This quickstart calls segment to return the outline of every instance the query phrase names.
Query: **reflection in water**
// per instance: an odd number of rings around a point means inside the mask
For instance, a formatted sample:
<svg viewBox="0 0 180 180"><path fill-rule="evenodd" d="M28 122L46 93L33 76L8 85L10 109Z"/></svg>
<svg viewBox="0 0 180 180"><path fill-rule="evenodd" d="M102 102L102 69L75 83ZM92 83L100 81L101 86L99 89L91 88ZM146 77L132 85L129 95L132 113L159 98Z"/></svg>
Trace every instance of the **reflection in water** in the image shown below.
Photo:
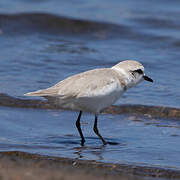
<svg viewBox="0 0 180 180"><path fill-rule="evenodd" d="M125 146L125 143L118 143L119 140L118 139L106 138L106 139L108 143L107 145L96 144L96 143L99 139L95 137L87 137L87 142L90 141L92 142L88 143L89 145L75 147L72 149L76 152L73 153L77 155L76 159L89 159L89 155L91 157L93 154L95 159L101 161L101 160L105 160L103 156L103 154L108 152L109 153L113 148L114 150L113 146L116 146L120 148Z"/></svg>
<svg viewBox="0 0 180 180"><path fill-rule="evenodd" d="M76 147L72 149L76 152L73 153L77 155L76 159L80 159L85 158L83 159L88 159L88 157L86 157L86 154L90 154L95 155L95 159L98 160L104 160L103 155L103 154L105 150L106 146L103 145L99 146L86 146Z"/></svg>

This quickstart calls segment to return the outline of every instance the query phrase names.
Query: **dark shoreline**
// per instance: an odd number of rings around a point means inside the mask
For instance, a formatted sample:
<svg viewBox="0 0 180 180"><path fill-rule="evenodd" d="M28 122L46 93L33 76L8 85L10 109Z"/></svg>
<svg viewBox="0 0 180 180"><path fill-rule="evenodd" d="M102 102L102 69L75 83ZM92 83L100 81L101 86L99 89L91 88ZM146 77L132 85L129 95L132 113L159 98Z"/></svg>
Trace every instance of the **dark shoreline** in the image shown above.
<svg viewBox="0 0 180 180"><path fill-rule="evenodd" d="M0 152L0 177L3 179L7 179L12 178L15 180L19 178L22 179L85 179L83 178L90 179L120 179L127 180L125 179L131 180L152 179L157 178L176 179L180 178L180 171L162 168L152 167L145 167L141 166L129 165L118 164L97 162L96 161L82 160L65 158L57 157L45 156L34 154L27 153L23 152L14 151L10 152Z"/></svg>
<svg viewBox="0 0 180 180"><path fill-rule="evenodd" d="M130 114L145 115L149 115L153 117L161 118L165 118L180 119L180 109L178 108L169 107L157 106L137 105L121 105L117 106L113 105L103 111L102 113L115 114ZM0 93L0 106L15 108L26 108L45 109L59 109L58 107L50 105L47 101L28 99L17 98L10 96L6 94Z"/></svg>

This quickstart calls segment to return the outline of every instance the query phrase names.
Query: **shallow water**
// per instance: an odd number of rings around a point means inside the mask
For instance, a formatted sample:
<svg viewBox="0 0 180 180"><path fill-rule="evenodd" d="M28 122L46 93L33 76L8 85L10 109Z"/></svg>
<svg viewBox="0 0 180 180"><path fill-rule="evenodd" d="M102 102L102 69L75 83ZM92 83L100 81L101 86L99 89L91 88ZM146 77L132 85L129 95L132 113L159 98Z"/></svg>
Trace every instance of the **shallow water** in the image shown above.
<svg viewBox="0 0 180 180"><path fill-rule="evenodd" d="M109 67L124 59L136 59L141 61L145 67L148 75L154 79L154 84L144 82L124 94L117 104L134 104L168 106L180 108L180 79L179 75L180 61L180 38L179 33L180 25L178 20L180 14L179 7L180 1L148 1L139 1L135 4L130 1L123 2L119 1L95 1L79 2L75 4L71 1L46 1L2 0L0 6L0 91L15 97L27 98L22 95L26 92L48 87L70 75L98 67ZM106 162L129 163L176 168L180 168L179 150L180 146L180 122L170 119L154 119L146 117L132 117L132 115L100 115L99 126L100 130L104 137L110 141L120 143L115 146L110 145L103 147L98 139L92 132L93 116L83 115L83 129L87 138L86 146L82 148L79 144L80 139L74 124L78 114L73 112L21 109L14 109L1 107L0 112L1 129L0 134L0 150L17 150L68 157L99 160Z"/></svg>
<svg viewBox="0 0 180 180"><path fill-rule="evenodd" d="M153 119L146 116L124 115L101 115L99 118L99 129L101 133L107 141L115 143L117 145L111 145L103 146L102 143L93 132L93 126L94 116L87 114L83 114L82 119L82 129L86 138L86 142L84 147L80 147L80 137L75 127L75 123L78 113L74 112L60 111L51 110L21 109L1 108L0 112L1 116L0 139L0 147L1 151L14 151L16 150L56 156L86 159L92 159L105 162L109 162L131 164L136 164L146 166L151 165L161 167L180 169L180 160L179 156L180 140L180 122L175 120Z"/></svg>

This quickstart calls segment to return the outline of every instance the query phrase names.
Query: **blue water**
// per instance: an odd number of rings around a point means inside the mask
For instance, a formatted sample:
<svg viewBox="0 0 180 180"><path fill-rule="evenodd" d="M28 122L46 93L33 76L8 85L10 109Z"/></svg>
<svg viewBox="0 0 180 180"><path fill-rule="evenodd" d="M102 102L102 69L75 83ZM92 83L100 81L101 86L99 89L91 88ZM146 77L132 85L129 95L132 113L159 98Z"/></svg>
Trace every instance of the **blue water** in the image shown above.
<svg viewBox="0 0 180 180"><path fill-rule="evenodd" d="M129 115L101 115L99 118L99 129L106 140L110 142L115 142L119 144L115 145L108 145L104 147L101 142L93 132L93 124L94 116L87 114L82 114L82 129L86 139L86 143L84 147L80 147L80 137L75 127L75 123L78 113L61 111L49 110L19 109L1 108L0 112L1 116L0 139L0 147L1 151L18 150L48 155L85 159L94 159L100 161L107 162L131 164L138 164L147 166L150 165L161 167L180 169L180 164L179 151L180 145L179 141L180 137L180 121L172 121L160 119L156 119L144 116L141 117Z"/></svg>
<svg viewBox="0 0 180 180"><path fill-rule="evenodd" d="M154 80L153 84L146 82L141 83L137 87L126 92L116 104L136 104L166 106L180 108L180 78L179 74L180 66L180 38L179 34L180 24L178 20L180 15L179 7L180 1L155 1L141 0L137 2L128 1L99 1L95 0L89 1L60 1L56 0L50 1L0 0L0 91L15 97L27 98L22 95L27 92L48 87L69 76L89 69L105 67L109 67L124 59L133 59L141 61L145 68L146 73ZM180 168L179 150L180 146L180 125L178 121L143 117L134 117L122 115L100 115L99 128L105 138L119 143L120 145L103 147L90 128L93 121L93 115L83 115L84 122L82 126L87 138L86 147L81 147L79 143L80 139L74 124L78 114L73 112L65 111L59 111L16 109L0 107L0 150L18 150L58 156L98 160L106 162L127 163L133 163L175 168ZM62 20L62 16L69 19ZM78 22L73 19L84 20Z"/></svg>

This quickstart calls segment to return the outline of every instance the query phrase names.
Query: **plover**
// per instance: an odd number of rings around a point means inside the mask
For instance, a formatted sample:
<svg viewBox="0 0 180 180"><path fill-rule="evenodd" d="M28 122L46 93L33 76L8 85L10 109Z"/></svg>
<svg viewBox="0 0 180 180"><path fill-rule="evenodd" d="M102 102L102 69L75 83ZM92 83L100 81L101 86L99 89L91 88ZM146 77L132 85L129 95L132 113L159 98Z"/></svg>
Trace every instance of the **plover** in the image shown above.
<svg viewBox="0 0 180 180"><path fill-rule="evenodd" d="M76 121L76 126L78 130L81 137L81 145L84 145L85 139L82 132L80 122L81 116L83 111L93 113L95 116L94 126L93 130L102 141L105 146L107 143L101 135L98 130L97 126L98 116L102 110L108 107L116 102L127 89L133 87L137 84L144 80L152 82L154 81L152 79L145 75L143 66L140 62L133 60L126 60L121 62L110 68L103 68L95 69L80 73L69 77L61 81L53 86L49 88L27 93L26 96L41 96L47 99L50 103L54 104L60 108L78 111L80 112Z"/></svg>

